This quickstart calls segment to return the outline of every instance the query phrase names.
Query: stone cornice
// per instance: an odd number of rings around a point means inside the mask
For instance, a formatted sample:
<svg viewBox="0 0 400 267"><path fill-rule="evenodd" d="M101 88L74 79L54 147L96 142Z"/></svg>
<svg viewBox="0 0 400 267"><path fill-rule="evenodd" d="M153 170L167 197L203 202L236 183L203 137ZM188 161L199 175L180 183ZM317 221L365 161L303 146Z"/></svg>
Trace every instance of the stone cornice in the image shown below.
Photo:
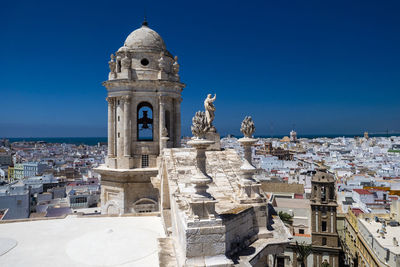
<svg viewBox="0 0 400 267"><path fill-rule="evenodd" d="M95 169L95 173L96 172L102 175L102 181L115 182L126 183L130 182L145 183L149 181L149 176L155 176L159 173L157 168L146 168L124 169L113 169L102 166Z"/></svg>
<svg viewBox="0 0 400 267"><path fill-rule="evenodd" d="M115 80L111 80L105 81L101 84L106 87L108 90L116 88L126 89L135 88L145 88L154 89L155 87L160 88L165 87L174 88L182 90L186 85L183 83L175 81L157 80L135 80L121 79L117 79Z"/></svg>

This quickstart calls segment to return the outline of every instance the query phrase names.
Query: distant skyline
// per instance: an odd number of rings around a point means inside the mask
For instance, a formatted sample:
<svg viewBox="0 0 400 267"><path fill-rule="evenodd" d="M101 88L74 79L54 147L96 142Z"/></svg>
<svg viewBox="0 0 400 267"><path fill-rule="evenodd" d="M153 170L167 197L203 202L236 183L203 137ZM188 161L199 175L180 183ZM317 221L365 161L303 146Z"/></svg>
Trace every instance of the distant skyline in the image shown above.
<svg viewBox="0 0 400 267"><path fill-rule="evenodd" d="M2 41L0 45L0 104L0 137L79 137L107 135L107 116L106 89L100 84L107 79L109 56L121 47L129 33L140 27L145 11L151 27L162 36L169 51L179 57L181 80L187 85L182 94L182 135L190 135L191 118L197 110L204 110L203 101L208 93L217 93L215 124L221 135L232 134L239 135L240 124L245 115L252 115L256 125L256 135L288 135L293 128L301 135L314 134L359 134L363 132L400 132L400 2L394 1L163 1L85 1L6 1L0 10L0 22L2 26Z"/></svg>

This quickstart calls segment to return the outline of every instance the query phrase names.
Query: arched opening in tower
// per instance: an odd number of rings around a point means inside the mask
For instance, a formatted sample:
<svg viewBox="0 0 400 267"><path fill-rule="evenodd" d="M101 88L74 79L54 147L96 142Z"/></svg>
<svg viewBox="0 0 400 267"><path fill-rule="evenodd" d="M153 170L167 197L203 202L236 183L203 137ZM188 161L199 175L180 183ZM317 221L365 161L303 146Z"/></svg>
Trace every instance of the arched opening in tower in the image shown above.
<svg viewBox="0 0 400 267"><path fill-rule="evenodd" d="M142 102L138 105L137 110L137 133L138 141L153 141L153 108L151 104L147 102Z"/></svg>

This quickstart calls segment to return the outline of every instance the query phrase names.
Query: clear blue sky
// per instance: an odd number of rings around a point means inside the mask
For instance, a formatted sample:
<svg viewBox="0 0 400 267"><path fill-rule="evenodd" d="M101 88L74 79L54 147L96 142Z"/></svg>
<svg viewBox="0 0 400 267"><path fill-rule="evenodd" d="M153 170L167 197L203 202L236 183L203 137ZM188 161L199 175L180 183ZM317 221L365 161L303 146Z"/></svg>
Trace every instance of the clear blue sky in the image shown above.
<svg viewBox="0 0 400 267"><path fill-rule="evenodd" d="M106 90L100 83L107 79L109 55L122 46L127 35L140 26L145 9L151 27L163 37L170 52L179 56L182 81L188 85L183 91L182 114L182 134L189 134L191 118L197 110L203 109L203 100L208 92L217 94L215 125L221 134L231 133L238 134L241 121L245 115L252 115L255 121L258 135L283 134L289 132L294 125L299 134L358 133L367 130L371 132L391 130L400 131L400 1L392 1L179 1L3 1L0 11L1 38L0 47L0 136L17 137L72 136L106 136L107 117Z"/></svg>

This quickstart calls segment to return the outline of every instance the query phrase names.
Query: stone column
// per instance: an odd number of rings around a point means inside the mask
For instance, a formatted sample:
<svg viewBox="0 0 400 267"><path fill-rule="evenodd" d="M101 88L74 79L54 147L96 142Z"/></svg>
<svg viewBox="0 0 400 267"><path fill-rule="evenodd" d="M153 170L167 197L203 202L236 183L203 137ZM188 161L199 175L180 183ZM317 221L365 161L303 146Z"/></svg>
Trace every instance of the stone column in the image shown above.
<svg viewBox="0 0 400 267"><path fill-rule="evenodd" d="M257 139L250 138L246 138L246 137L238 140L238 141L242 146L244 150L244 158L251 166L252 164L252 147L257 141Z"/></svg>
<svg viewBox="0 0 400 267"><path fill-rule="evenodd" d="M165 134L166 130L165 121L165 96L161 96L160 94L159 99L159 141L160 152L161 154L162 149L166 147L166 140L165 140L162 138L168 136L166 135Z"/></svg>
<svg viewBox="0 0 400 267"><path fill-rule="evenodd" d="M106 99L108 103L108 157L115 157L115 98L111 97L107 97Z"/></svg>
<svg viewBox="0 0 400 267"><path fill-rule="evenodd" d="M174 122L174 127L175 125L174 131L175 137L174 135L175 140L173 140L175 148L176 147L180 147L181 145L181 104L182 98L180 97L174 100L175 107Z"/></svg>
<svg viewBox="0 0 400 267"><path fill-rule="evenodd" d="M188 144L196 149L196 174L191 178L191 182L194 186L195 192L191 197L191 201L189 202L191 209L191 215L195 220L215 218L215 204L216 202L209 192L207 192L208 186L212 181L212 179L206 172L206 154L205 154L207 147L213 144L213 141L202 139L195 139L188 142Z"/></svg>
<svg viewBox="0 0 400 267"><path fill-rule="evenodd" d="M241 178L238 184L240 190L239 195L239 199L238 199L240 203L256 203L263 202L263 198L260 194L260 190L261 184L254 180L253 176L256 172L256 168L252 164L252 147L257 141L257 139L245 137L238 140L244 150L244 160L240 168Z"/></svg>
<svg viewBox="0 0 400 267"><path fill-rule="evenodd" d="M212 182L212 178L206 173L206 156L205 152L208 146L212 145L213 141L202 139L195 139L188 142L188 144L196 149L196 171L197 169L196 176L192 177L191 181L194 186L196 190L194 197L196 199L210 199L212 198L210 194L205 191L208 189L208 184Z"/></svg>
<svg viewBox="0 0 400 267"><path fill-rule="evenodd" d="M329 186L325 186L325 190L326 202L329 203L330 201L330 187Z"/></svg>
<svg viewBox="0 0 400 267"><path fill-rule="evenodd" d="M131 137L130 118L130 96L126 96L122 97L122 99L124 102L124 125L124 156L126 157L130 157L131 155Z"/></svg>

